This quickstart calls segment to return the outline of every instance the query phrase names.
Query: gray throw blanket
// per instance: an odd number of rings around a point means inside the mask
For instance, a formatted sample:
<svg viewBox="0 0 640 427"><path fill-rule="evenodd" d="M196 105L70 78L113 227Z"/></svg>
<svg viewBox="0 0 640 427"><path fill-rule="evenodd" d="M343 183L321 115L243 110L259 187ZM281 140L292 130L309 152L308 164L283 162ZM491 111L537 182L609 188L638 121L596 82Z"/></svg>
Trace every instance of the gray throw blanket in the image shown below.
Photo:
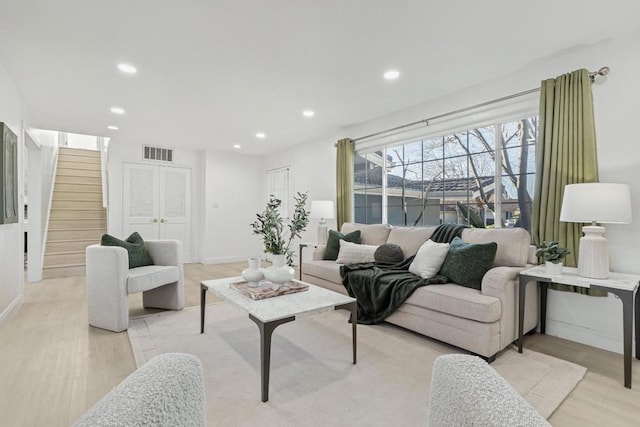
<svg viewBox="0 0 640 427"><path fill-rule="evenodd" d="M340 271L342 281L349 295L357 299L358 313L358 323L365 324L374 324L382 321L396 310L417 288L428 285L448 283L448 279L440 274L426 280L407 271L414 258L413 256L397 264L377 263L354 264L341 266ZM439 243L450 243L455 237L459 237L466 226L457 224L441 224L436 229L430 239Z"/></svg>

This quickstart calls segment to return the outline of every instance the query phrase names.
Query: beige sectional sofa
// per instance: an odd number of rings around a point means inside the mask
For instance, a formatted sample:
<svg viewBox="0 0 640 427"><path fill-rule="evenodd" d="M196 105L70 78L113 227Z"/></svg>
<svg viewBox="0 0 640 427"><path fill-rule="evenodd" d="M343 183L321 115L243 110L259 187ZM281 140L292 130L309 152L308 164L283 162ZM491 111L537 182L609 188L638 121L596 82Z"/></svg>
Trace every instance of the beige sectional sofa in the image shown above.
<svg viewBox="0 0 640 427"><path fill-rule="evenodd" d="M502 350L517 339L518 305L518 272L537 262L534 247L530 245L530 234L522 228L496 229L477 229L469 228L463 230L461 238L468 243L497 242L497 251L493 267L483 277L481 290L472 289L455 284L431 285L418 288L386 321L472 352L491 361ZM369 224L344 223L340 231L345 234L357 230L361 230L361 244L380 245L386 243L394 243L401 246L406 258L415 254L423 243L430 237L436 227L394 227L384 224ZM320 245L315 247L311 260L302 261L302 280L342 293L346 293L340 275L340 264L323 258L325 246ZM527 287L524 331L530 331L537 326L537 290L534 282Z"/></svg>

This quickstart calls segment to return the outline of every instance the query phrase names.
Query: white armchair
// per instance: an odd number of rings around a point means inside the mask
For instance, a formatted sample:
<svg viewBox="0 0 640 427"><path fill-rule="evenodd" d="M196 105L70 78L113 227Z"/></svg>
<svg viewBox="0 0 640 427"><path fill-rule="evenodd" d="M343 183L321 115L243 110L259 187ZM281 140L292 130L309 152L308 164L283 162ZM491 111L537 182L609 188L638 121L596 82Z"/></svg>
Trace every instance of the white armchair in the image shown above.
<svg viewBox="0 0 640 427"><path fill-rule="evenodd" d="M152 240L144 242L155 264L129 269L127 250L121 247L93 245L86 248L86 273L89 325L121 333L128 328L129 314L128 294L143 292L143 303L144 307L180 310L184 307L184 283L182 242L175 240Z"/></svg>

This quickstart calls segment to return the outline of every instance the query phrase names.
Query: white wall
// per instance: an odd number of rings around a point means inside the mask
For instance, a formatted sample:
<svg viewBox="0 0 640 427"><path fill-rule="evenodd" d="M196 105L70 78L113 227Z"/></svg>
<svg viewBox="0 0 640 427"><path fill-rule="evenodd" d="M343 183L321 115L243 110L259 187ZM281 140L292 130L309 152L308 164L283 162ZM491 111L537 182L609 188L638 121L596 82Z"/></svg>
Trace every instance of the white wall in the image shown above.
<svg viewBox="0 0 640 427"><path fill-rule="evenodd" d="M335 156L335 142L342 136L337 134L308 143L295 146L266 157L263 174L268 170L280 167L290 166L292 170L293 182L293 193L308 191L308 210L313 200L335 200L336 173ZM309 225L299 241L293 242L292 247L297 257L298 251L298 243L303 242L317 242L317 227L318 223L316 219L311 219ZM327 229L336 229L335 219L327 220ZM265 203L267 198L266 186L263 186L261 197ZM311 254L308 250L304 255L304 259Z"/></svg>
<svg viewBox="0 0 640 427"><path fill-rule="evenodd" d="M280 161L288 161L295 166L295 188L310 190L310 199L319 198L335 199L335 150L332 143L343 137L357 137L533 88L539 87L541 80L582 68L596 70L605 65L612 67L609 77L599 79L593 89L598 143L598 156L601 181L627 183L631 185L634 221L631 225L607 225L611 257L611 268L615 271L640 274L640 246L637 242L640 235L640 185L635 178L640 166L640 148L630 127L640 116L640 81L637 72L640 68L640 32L619 39L571 50L534 62L524 69L405 110L393 113L363 124L347 128L333 138L322 138L266 157L265 168L277 166ZM611 295L607 298L586 297L581 295L550 291L547 322L547 333L622 353L622 321L621 302ZM309 241L316 241L312 236Z"/></svg>
<svg viewBox="0 0 640 427"><path fill-rule="evenodd" d="M204 170L203 179L206 187L202 210L204 227L201 231L203 254L202 263L214 263L245 261L249 256L261 256L262 250L258 236L252 235L250 223L254 221L256 214L265 208L263 159L259 157L225 152L207 151L204 157Z"/></svg>
<svg viewBox="0 0 640 427"><path fill-rule="evenodd" d="M37 146L30 145L30 151L28 171L29 193L29 226L28 237L29 241L28 250L28 282L42 281L42 274L46 237L57 164L58 146L58 132L38 129L29 129L29 137Z"/></svg>
<svg viewBox="0 0 640 427"><path fill-rule="evenodd" d="M0 321L22 305L24 293L23 252L24 244L23 221L24 214L21 208L18 223L0 225ZM18 137L18 182L19 196L18 203L22 207L24 203L23 180L23 163L24 159L23 124L26 114L26 108L15 85L2 65L0 63L0 121L4 122Z"/></svg>

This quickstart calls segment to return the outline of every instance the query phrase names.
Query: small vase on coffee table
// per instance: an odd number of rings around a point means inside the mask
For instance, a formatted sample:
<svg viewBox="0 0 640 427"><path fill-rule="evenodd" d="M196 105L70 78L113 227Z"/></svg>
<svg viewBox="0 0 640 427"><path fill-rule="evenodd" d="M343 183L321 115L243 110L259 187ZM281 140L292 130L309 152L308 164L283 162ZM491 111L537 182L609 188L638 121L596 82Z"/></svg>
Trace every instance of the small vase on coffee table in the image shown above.
<svg viewBox="0 0 640 427"><path fill-rule="evenodd" d="M241 275L243 279L247 282L249 287L253 287L254 288L259 286L259 282L264 279L264 270L260 268L260 258L252 257L248 259L248 268L242 271Z"/></svg>

